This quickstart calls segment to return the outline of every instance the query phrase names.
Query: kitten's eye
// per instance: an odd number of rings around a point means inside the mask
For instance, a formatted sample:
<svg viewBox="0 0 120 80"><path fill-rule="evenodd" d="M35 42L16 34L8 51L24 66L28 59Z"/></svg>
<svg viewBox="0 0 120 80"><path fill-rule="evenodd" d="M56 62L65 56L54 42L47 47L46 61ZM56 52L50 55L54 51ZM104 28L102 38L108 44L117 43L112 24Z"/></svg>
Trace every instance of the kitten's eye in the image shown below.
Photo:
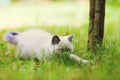
<svg viewBox="0 0 120 80"><path fill-rule="evenodd" d="M72 50L68 48L67 48L60 48L59 50L62 52L68 52Z"/></svg>
<svg viewBox="0 0 120 80"><path fill-rule="evenodd" d="M67 48L69 49L66 49L67 52L71 51L71 49Z"/></svg>

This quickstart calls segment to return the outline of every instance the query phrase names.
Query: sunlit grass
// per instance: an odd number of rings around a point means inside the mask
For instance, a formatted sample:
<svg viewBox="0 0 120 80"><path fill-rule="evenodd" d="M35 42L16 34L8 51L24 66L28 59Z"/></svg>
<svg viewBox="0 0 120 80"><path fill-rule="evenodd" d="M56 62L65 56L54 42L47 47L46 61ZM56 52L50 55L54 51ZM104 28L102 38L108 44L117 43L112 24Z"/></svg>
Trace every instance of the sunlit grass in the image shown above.
<svg viewBox="0 0 120 80"><path fill-rule="evenodd" d="M59 63L59 62L53 60L49 62L46 61L37 63L32 60L26 60L24 61L19 59L15 57L15 50L16 50L15 46L11 45L10 44L3 41L3 36L5 32L12 30L17 30L22 32L23 31L29 28L34 28L32 27L34 26L30 27L27 25L22 25L21 28L10 29L4 29L0 31L0 80L119 80L120 78L120 35L119 37L120 31L119 23L120 19L120 15L119 12L120 12L119 8L115 7L113 7L107 4L106 11L105 30L105 36L103 42L103 47L98 51L97 55L93 57L92 54L87 51L88 26L87 21L80 26L81 27L76 27L73 23L61 25L56 25L58 24L53 25L49 25L50 27L45 23L43 24L39 24L39 20L35 20L36 18L32 13L28 14L29 17L31 14L33 18L31 20L34 18L33 22L38 23L38 24L35 24L34 27L41 28L53 34L66 35L70 34L74 34L75 35L73 41L74 49L74 53L83 58L90 60L92 59L94 62L94 64L92 66L91 64L83 65L84 64L78 65L77 63L73 65L73 64L68 65L63 63ZM74 13L74 12L70 11L70 13L65 10L65 14L66 15L62 15L61 20L63 16L64 17L67 17L71 21L72 19L76 21L76 17L73 17L79 14L79 12ZM22 11L20 15L17 11L15 16L22 16L22 15ZM45 12L48 10L42 11L44 12L40 14L42 14L46 13L45 15L50 14ZM49 7L54 10L52 7L57 6L59 5L56 5L52 6L51 4L51 8L49 5ZM55 17L51 11L51 16ZM5 12L9 17L11 15ZM88 17L87 13L83 15ZM64 14L64 10L60 11ZM23 12L23 14L27 14L28 13L24 13L24 9ZM72 5L71 7L75 6L76 5ZM15 8L17 7L12 7L12 9ZM87 18L84 19L87 20L89 19ZM32 6L35 8L37 7ZM69 4L68 8L70 6ZM37 10L38 9L34 10L37 11ZM40 12L42 12L41 9ZM66 6L68 5L63 5ZM2 10L5 11L7 10ZM59 13L60 14L61 16L61 13Z"/></svg>

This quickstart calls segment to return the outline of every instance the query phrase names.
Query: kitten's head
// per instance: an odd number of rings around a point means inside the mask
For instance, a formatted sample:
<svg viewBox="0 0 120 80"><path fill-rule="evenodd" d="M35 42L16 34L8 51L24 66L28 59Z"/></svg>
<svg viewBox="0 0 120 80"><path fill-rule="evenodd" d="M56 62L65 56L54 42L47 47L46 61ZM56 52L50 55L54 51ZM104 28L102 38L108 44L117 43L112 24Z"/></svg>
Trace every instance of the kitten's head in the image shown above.
<svg viewBox="0 0 120 80"><path fill-rule="evenodd" d="M55 49L55 51L61 51L59 52L69 51L73 51L73 44L72 43L73 35L65 36L59 37L61 36L55 35L52 37L52 45L56 47L54 47Z"/></svg>
<svg viewBox="0 0 120 80"><path fill-rule="evenodd" d="M8 42L16 45L18 41L17 38L19 34L19 32L15 31L10 31L12 32L7 32L4 36L4 40Z"/></svg>

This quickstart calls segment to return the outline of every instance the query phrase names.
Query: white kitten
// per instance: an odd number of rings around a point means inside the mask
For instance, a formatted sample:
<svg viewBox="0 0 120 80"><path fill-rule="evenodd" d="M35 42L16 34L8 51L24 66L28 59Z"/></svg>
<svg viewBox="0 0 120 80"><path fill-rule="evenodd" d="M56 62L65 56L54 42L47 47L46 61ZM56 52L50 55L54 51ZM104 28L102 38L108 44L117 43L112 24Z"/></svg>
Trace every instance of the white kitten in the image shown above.
<svg viewBox="0 0 120 80"><path fill-rule="evenodd" d="M27 58L27 57L31 58L35 58L42 59L44 57L48 57L52 55L52 53L59 51L63 51L64 49L65 48L66 48L72 51L73 49L72 41L73 35L65 36L52 35L49 33L43 30L39 29L32 29L28 30L24 32L20 33L20 32L13 31L11 32L7 32L4 37L4 40L17 46L17 56L20 58ZM85 60L84 60L73 54L70 54L69 56L70 58L75 60L79 62L82 61L80 62L86 63L89 61Z"/></svg>

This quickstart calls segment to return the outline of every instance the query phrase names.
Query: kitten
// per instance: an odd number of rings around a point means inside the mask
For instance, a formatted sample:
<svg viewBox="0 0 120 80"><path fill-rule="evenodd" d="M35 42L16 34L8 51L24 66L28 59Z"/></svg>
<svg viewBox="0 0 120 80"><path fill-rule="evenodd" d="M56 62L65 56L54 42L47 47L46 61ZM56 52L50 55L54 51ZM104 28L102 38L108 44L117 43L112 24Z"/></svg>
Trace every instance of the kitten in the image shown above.
<svg viewBox="0 0 120 80"><path fill-rule="evenodd" d="M63 52L65 47L68 51L69 50L73 51L73 46L72 41L73 35L63 36L53 35L43 30L39 29L30 29L21 33L16 31L7 32L4 36L4 40L8 42L17 46L17 57L24 59L25 58L33 58L42 59L44 57L49 57L55 52ZM80 58L80 57L77 56L73 54L71 54L70 53L69 58L73 59L78 62L80 62L80 61L84 63L86 63L89 61Z"/></svg>

